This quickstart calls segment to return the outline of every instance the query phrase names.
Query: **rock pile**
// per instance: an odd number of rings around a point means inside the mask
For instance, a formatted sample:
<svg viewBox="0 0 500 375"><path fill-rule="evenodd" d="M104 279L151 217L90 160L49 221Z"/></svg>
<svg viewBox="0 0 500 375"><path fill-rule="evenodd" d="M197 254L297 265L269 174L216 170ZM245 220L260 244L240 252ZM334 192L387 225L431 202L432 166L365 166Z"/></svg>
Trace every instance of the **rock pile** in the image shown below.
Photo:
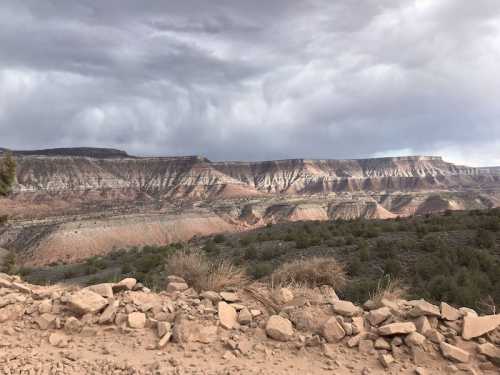
<svg viewBox="0 0 500 375"><path fill-rule="evenodd" d="M314 295L305 296L286 288L270 291L266 289L216 292L212 291L196 292L181 277L169 276L165 292L153 293L134 279L128 278L119 282L94 285L82 289L59 286L45 287L27 285L17 277L0 274L0 327L7 322L18 322L17 330L29 327L47 332L46 339L51 346L64 350L77 336L88 337L98 336L100 330L111 329L124 334L148 329L157 335L156 344L148 349L161 350L170 345L185 345L189 343L207 344L222 342L225 349L223 356L227 360L263 349L249 339L260 334L264 339L299 351L317 347L324 356L333 360L332 346L354 348L359 354L378 357L380 370L389 370L404 358L410 358L416 374L431 374L425 367L427 357L444 359L449 372L462 370L474 374L486 372L498 373L500 364L500 315L480 316L469 308L455 308L445 303L438 306L423 300L392 300L368 301L361 307L339 299L331 288L319 288ZM369 374L371 370L367 369L362 373Z"/></svg>

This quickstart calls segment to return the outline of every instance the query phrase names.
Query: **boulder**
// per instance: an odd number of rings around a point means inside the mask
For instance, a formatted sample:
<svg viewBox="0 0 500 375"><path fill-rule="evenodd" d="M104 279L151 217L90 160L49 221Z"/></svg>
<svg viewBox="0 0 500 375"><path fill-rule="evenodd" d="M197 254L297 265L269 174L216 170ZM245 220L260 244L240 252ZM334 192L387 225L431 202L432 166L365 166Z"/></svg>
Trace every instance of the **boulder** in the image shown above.
<svg viewBox="0 0 500 375"><path fill-rule="evenodd" d="M113 286L113 290L117 291L126 290L133 290L137 283L137 280L134 278L126 278L115 284Z"/></svg>
<svg viewBox="0 0 500 375"><path fill-rule="evenodd" d="M223 300L227 302L232 303L240 301L240 298L238 294L237 293L229 292L222 292L221 291L220 296Z"/></svg>
<svg viewBox="0 0 500 375"><path fill-rule="evenodd" d="M88 287L88 289L106 298L113 298L113 284L109 283L103 283L94 285Z"/></svg>
<svg viewBox="0 0 500 375"><path fill-rule="evenodd" d="M377 338L374 344L375 349L382 350L386 350L390 351L391 350L391 346L389 342L383 338L379 337L381 338Z"/></svg>
<svg viewBox="0 0 500 375"><path fill-rule="evenodd" d="M225 302L222 301L218 303L218 315L221 327L231 330L237 324L237 320L238 316L236 310L231 306Z"/></svg>
<svg viewBox="0 0 500 375"><path fill-rule="evenodd" d="M200 298L209 300L210 301L213 303L217 303L221 300L221 296L216 292L212 291L206 291L200 294Z"/></svg>
<svg viewBox="0 0 500 375"><path fill-rule="evenodd" d="M427 332L425 336L429 339L428 340L434 343L439 344L445 341L445 338L443 334L436 329L431 329L431 330Z"/></svg>
<svg viewBox="0 0 500 375"><path fill-rule="evenodd" d="M423 335L426 336L433 329L427 317L426 316L422 316L418 318L414 322L418 332Z"/></svg>
<svg viewBox="0 0 500 375"><path fill-rule="evenodd" d="M50 334L48 340L51 345L58 348L64 348L68 346L68 337L65 335L61 333L57 332Z"/></svg>
<svg viewBox="0 0 500 375"><path fill-rule="evenodd" d="M178 282L172 282L168 283L166 290L168 293L181 292L185 291L190 288L189 287L186 283Z"/></svg>
<svg viewBox="0 0 500 375"><path fill-rule="evenodd" d="M496 329L496 328L500 326L500 314L495 315L491 315L479 317L476 317L468 315L464 317L464 322L463 326L462 335L463 339L468 340L477 337L481 336Z"/></svg>
<svg viewBox="0 0 500 375"><path fill-rule="evenodd" d="M57 316L53 314L48 313L44 313L37 318L35 320L41 330L46 330L50 328L54 328Z"/></svg>
<svg viewBox="0 0 500 375"><path fill-rule="evenodd" d="M241 309L238 315L238 323L243 325L247 325L251 323L253 318L251 313L250 312L247 308L242 308L244 309Z"/></svg>
<svg viewBox="0 0 500 375"><path fill-rule="evenodd" d="M41 314L47 313L51 313L52 309L52 301L48 299L44 299L46 300L41 301L39 305L38 306L38 312Z"/></svg>
<svg viewBox="0 0 500 375"><path fill-rule="evenodd" d="M64 325L64 329L66 333L73 334L79 333L82 329L82 324L77 318L73 317L68 317L70 318L67 318L65 323Z"/></svg>
<svg viewBox="0 0 500 375"><path fill-rule="evenodd" d="M196 341L204 344L214 343L217 339L217 326L202 326L204 327L200 327L196 338Z"/></svg>
<svg viewBox="0 0 500 375"><path fill-rule="evenodd" d="M337 301L333 301L332 304L332 308L334 312L340 315L348 317L359 315L363 312L362 311L359 307L355 306L352 302L348 301L339 300Z"/></svg>
<svg viewBox="0 0 500 375"><path fill-rule="evenodd" d="M171 332L172 328L171 324L168 322L157 322L157 333L159 338L161 338L166 335L166 334Z"/></svg>
<svg viewBox="0 0 500 375"><path fill-rule="evenodd" d="M444 302L442 302L440 308L441 306L441 315L442 319L449 321L455 321L461 318L463 316L462 315L459 310L455 308Z"/></svg>
<svg viewBox="0 0 500 375"><path fill-rule="evenodd" d="M402 322L400 323L394 323L388 324L383 326L378 329L378 333L383 336L402 334L408 334L416 331L416 327L414 323L412 322Z"/></svg>
<svg viewBox="0 0 500 375"><path fill-rule="evenodd" d="M115 300L111 301L108 306L107 306L101 315L98 320L99 324L106 324L111 323L114 321L119 305L119 301Z"/></svg>
<svg viewBox="0 0 500 375"><path fill-rule="evenodd" d="M417 346L423 346L426 340L425 336L417 332L413 332L411 333L405 337L404 341L406 345L410 347Z"/></svg>
<svg viewBox="0 0 500 375"><path fill-rule="evenodd" d="M389 368L391 364L395 362L395 361L394 357L390 354L385 354L381 353L378 358L380 363L381 363L384 368Z"/></svg>
<svg viewBox="0 0 500 375"><path fill-rule="evenodd" d="M440 348L443 356L448 359L458 362L465 363L469 362L470 358L470 353L462 349L452 345L445 342L440 343Z"/></svg>
<svg viewBox="0 0 500 375"><path fill-rule="evenodd" d="M322 328L322 336L328 341L326 342L332 343L337 342L343 339L346 335L346 333L340 322L334 317L330 317L324 324Z"/></svg>
<svg viewBox="0 0 500 375"><path fill-rule="evenodd" d="M275 340L284 342L289 341L293 338L294 333L293 329L292 324L289 320L278 315L272 315L268 320L265 329L267 335L271 338Z"/></svg>
<svg viewBox="0 0 500 375"><path fill-rule="evenodd" d="M273 297L275 301L279 304L285 304L292 301L294 298L293 292L288 288L280 288L276 290L275 290L273 294Z"/></svg>
<svg viewBox="0 0 500 375"><path fill-rule="evenodd" d="M359 352L364 354L368 354L373 352L374 348L374 342L371 340L365 339L363 339L359 341L358 348Z"/></svg>
<svg viewBox="0 0 500 375"><path fill-rule="evenodd" d="M373 327L378 325L387 319L392 315L390 308L386 307L381 307L381 308L374 310L370 311L368 314L367 319Z"/></svg>
<svg viewBox="0 0 500 375"><path fill-rule="evenodd" d="M185 279L181 277L174 275L168 275L166 279L167 284L170 283L186 283Z"/></svg>
<svg viewBox="0 0 500 375"><path fill-rule="evenodd" d="M428 316L433 316L440 317L441 313L439 307L428 302L422 299L420 300L409 301L408 304L414 307L409 311L408 315L413 317Z"/></svg>
<svg viewBox="0 0 500 375"><path fill-rule="evenodd" d="M69 296L68 301L68 305L70 309L79 314L94 313L101 311L109 303L106 299L100 295L88 289L83 289Z"/></svg>
<svg viewBox="0 0 500 375"><path fill-rule="evenodd" d="M145 327L146 321L146 316L144 313L138 312L134 312L129 314L127 319L129 327L132 328L137 329L141 329Z"/></svg>
<svg viewBox="0 0 500 375"><path fill-rule="evenodd" d="M494 363L499 366L500 366L500 348L491 343L486 343L484 344L478 345L478 349L477 347L479 353L485 356Z"/></svg>

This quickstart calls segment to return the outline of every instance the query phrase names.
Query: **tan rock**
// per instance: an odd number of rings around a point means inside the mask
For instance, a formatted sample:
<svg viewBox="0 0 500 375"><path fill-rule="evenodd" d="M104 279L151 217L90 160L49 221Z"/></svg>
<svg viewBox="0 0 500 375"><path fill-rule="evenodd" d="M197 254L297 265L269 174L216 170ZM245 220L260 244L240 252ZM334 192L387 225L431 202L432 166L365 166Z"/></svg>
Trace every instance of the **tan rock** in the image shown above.
<svg viewBox="0 0 500 375"><path fill-rule="evenodd" d="M335 317L330 317L324 324L322 328L322 336L330 343L337 342L343 339L346 335L346 333L342 326Z"/></svg>
<svg viewBox="0 0 500 375"><path fill-rule="evenodd" d="M429 316L433 316L440 317L441 315L440 311L438 306L432 304L422 299L420 300L409 301L408 304L414 308L407 314L412 317Z"/></svg>
<svg viewBox="0 0 500 375"><path fill-rule="evenodd" d="M44 299L46 300L41 301L39 305L38 306L38 312L41 314L47 313L51 313L52 309L52 301L48 299Z"/></svg>
<svg viewBox="0 0 500 375"><path fill-rule="evenodd" d="M146 316L144 313L138 312L134 312L129 314L128 315L128 324L130 328L139 329L141 329L145 327L146 321Z"/></svg>
<svg viewBox="0 0 500 375"><path fill-rule="evenodd" d="M467 316L464 317L464 322L463 326L462 335L463 339L468 340L477 337L481 336L496 329L496 328L500 326L500 314L496 315L492 315L479 317Z"/></svg>
<svg viewBox="0 0 500 375"><path fill-rule="evenodd" d="M428 333L427 331L426 337L432 342L438 344L445 341L445 339L444 335L440 333L437 329L431 329Z"/></svg>
<svg viewBox="0 0 500 375"><path fill-rule="evenodd" d="M458 362L465 363L469 362L470 358L470 354L466 351L462 349L452 345L445 342L441 342L443 343L440 343L440 348L442 353L445 358Z"/></svg>
<svg viewBox="0 0 500 375"><path fill-rule="evenodd" d="M101 311L107 305L108 301L100 295L88 289L83 289L71 295L68 299L68 304L70 309L78 313L82 314L91 313L95 313Z"/></svg>
<svg viewBox="0 0 500 375"><path fill-rule="evenodd" d="M401 334L408 334L416 331L415 323L411 322L402 322L400 323L394 323L388 324L383 326L378 329L378 333L383 336Z"/></svg>
<svg viewBox="0 0 500 375"><path fill-rule="evenodd" d="M82 329L82 325L80 321L76 318L74 317L70 317L66 319L64 326L65 333L66 332L70 334L74 334L79 333Z"/></svg>
<svg viewBox="0 0 500 375"><path fill-rule="evenodd" d="M213 303L219 303L217 302L221 301L221 297L217 292L211 291L206 291L200 294L200 298L209 300L210 301Z"/></svg>
<svg viewBox="0 0 500 375"><path fill-rule="evenodd" d="M478 315L476 311L470 308L464 307L459 308L459 310L462 315L463 316L478 317Z"/></svg>
<svg viewBox="0 0 500 375"><path fill-rule="evenodd" d="M117 283L118 284L113 285L113 289L116 291L123 290L133 290L137 283L137 280L134 278L126 278Z"/></svg>
<svg viewBox="0 0 500 375"><path fill-rule="evenodd" d="M359 352L365 354L372 353L374 349L374 342L371 340L363 339L359 341L358 348Z"/></svg>
<svg viewBox="0 0 500 375"><path fill-rule="evenodd" d="M53 314L47 313L45 313L36 318L35 321L38 325L40 329L45 330L49 329L50 328L55 328L55 324L57 316Z"/></svg>
<svg viewBox="0 0 500 375"><path fill-rule="evenodd" d="M391 350L391 346L389 342L383 338L379 337L381 338L377 338L374 344L375 349L382 350Z"/></svg>
<svg viewBox="0 0 500 375"><path fill-rule="evenodd" d="M434 328L432 328L428 319L426 316L422 316L418 318L414 322L418 332L423 335L425 336Z"/></svg>
<svg viewBox="0 0 500 375"><path fill-rule="evenodd" d="M189 287L186 283L176 282L172 282L168 283L166 290L168 293L181 292L185 291L190 288Z"/></svg>
<svg viewBox="0 0 500 375"><path fill-rule="evenodd" d="M204 326L199 329L199 331L196 340L197 341L204 344L209 344L215 342L217 339L217 327L215 326Z"/></svg>
<svg viewBox="0 0 500 375"><path fill-rule="evenodd" d="M172 337L173 333L171 332L167 332L166 334L162 336L158 342L158 348L160 349L166 346L167 342L168 343Z"/></svg>
<svg viewBox="0 0 500 375"><path fill-rule="evenodd" d="M459 310L455 308L444 302L441 302L441 315L442 319L444 319L448 321L455 321L461 318L463 316L462 315Z"/></svg>
<svg viewBox="0 0 500 375"><path fill-rule="evenodd" d="M353 317L352 320L353 334L357 335L358 334L364 331L365 331L364 322L364 318L361 316L356 316L358 317Z"/></svg>
<svg viewBox="0 0 500 375"><path fill-rule="evenodd" d="M231 329L236 326L238 316L236 310L231 306L225 302L223 301L222 301L218 303L218 315L220 323L222 327L230 330Z"/></svg>
<svg viewBox="0 0 500 375"><path fill-rule="evenodd" d="M167 284L170 283L186 283L185 279L181 277L174 275L168 275L166 279Z"/></svg>
<svg viewBox="0 0 500 375"><path fill-rule="evenodd" d="M423 346L426 340L425 336L417 332L413 332L411 333L405 337L404 341L406 345L410 347L415 346Z"/></svg>
<svg viewBox="0 0 500 375"><path fill-rule="evenodd" d="M489 359L496 364L500 366L500 348L491 343L487 343L479 345L478 345L477 349L480 354L484 355Z"/></svg>
<svg viewBox="0 0 500 375"><path fill-rule="evenodd" d="M48 340L51 345L58 348L64 348L68 346L68 337L65 335L61 333L57 332L50 334Z"/></svg>
<svg viewBox="0 0 500 375"><path fill-rule="evenodd" d="M395 361L394 357L390 354L380 354L378 358L380 363L381 363L384 368L389 368Z"/></svg>
<svg viewBox="0 0 500 375"><path fill-rule="evenodd" d="M157 331L158 337L162 338L164 336L168 333L171 332L172 328L171 323L163 321L158 321L157 324Z"/></svg>
<svg viewBox="0 0 500 375"><path fill-rule="evenodd" d="M111 301L108 306L107 306L101 315L98 320L99 324L107 324L112 323L115 319L116 314L119 306L119 301L115 300Z"/></svg>
<svg viewBox="0 0 500 375"><path fill-rule="evenodd" d="M332 304L332 308L334 312L343 316L350 317L354 316L359 315L363 312L362 311L359 307L355 306L352 302L348 301L339 300L337 301L333 301Z"/></svg>
<svg viewBox="0 0 500 375"><path fill-rule="evenodd" d="M278 341L290 341L293 337L294 333L293 329L292 324L289 320L278 315L272 315L268 320L265 329L266 333L269 337Z"/></svg>
<svg viewBox="0 0 500 375"><path fill-rule="evenodd" d="M292 301L294 298L293 292L288 288L278 288L278 289L274 291L273 296L274 300L279 304L285 304Z"/></svg>
<svg viewBox="0 0 500 375"><path fill-rule="evenodd" d="M381 307L381 308L374 310L370 311L368 314L367 319L370 323L372 326L376 326L383 322L384 321L392 315L390 308L386 307Z"/></svg>
<svg viewBox="0 0 500 375"><path fill-rule="evenodd" d="M238 323L243 325L247 325L251 323L253 318L251 313L250 312L247 308L242 308L238 314Z"/></svg>
<svg viewBox="0 0 500 375"><path fill-rule="evenodd" d="M114 297L113 290L113 284L109 283L103 283L94 285L88 287L88 289L106 298L112 298Z"/></svg>
<svg viewBox="0 0 500 375"><path fill-rule="evenodd" d="M240 298L238 294L237 293L229 292L221 292L220 295L223 300L227 302L232 303L240 301Z"/></svg>

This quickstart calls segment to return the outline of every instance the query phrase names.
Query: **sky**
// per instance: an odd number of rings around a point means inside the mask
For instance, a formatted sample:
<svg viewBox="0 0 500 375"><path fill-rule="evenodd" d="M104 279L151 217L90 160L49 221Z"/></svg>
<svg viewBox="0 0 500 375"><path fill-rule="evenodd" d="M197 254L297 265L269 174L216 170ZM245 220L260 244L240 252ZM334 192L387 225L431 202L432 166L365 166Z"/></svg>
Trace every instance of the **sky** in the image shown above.
<svg viewBox="0 0 500 375"><path fill-rule="evenodd" d="M440 155L449 161L476 166L500 165L500 0L147 0L1 0L0 5L0 147L22 149L76 146L115 147L136 155L203 155L212 160L257 160L295 158L357 158L415 154Z"/></svg>

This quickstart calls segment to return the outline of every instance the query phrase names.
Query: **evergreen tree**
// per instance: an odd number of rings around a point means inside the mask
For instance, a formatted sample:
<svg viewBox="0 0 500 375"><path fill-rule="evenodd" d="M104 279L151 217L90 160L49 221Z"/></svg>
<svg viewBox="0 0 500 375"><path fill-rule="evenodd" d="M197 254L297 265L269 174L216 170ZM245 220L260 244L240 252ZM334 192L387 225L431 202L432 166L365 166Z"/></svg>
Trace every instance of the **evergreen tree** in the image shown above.
<svg viewBox="0 0 500 375"><path fill-rule="evenodd" d="M11 154L6 152L1 162L0 160L0 196L4 196L8 194L11 190L16 178L16 163Z"/></svg>

